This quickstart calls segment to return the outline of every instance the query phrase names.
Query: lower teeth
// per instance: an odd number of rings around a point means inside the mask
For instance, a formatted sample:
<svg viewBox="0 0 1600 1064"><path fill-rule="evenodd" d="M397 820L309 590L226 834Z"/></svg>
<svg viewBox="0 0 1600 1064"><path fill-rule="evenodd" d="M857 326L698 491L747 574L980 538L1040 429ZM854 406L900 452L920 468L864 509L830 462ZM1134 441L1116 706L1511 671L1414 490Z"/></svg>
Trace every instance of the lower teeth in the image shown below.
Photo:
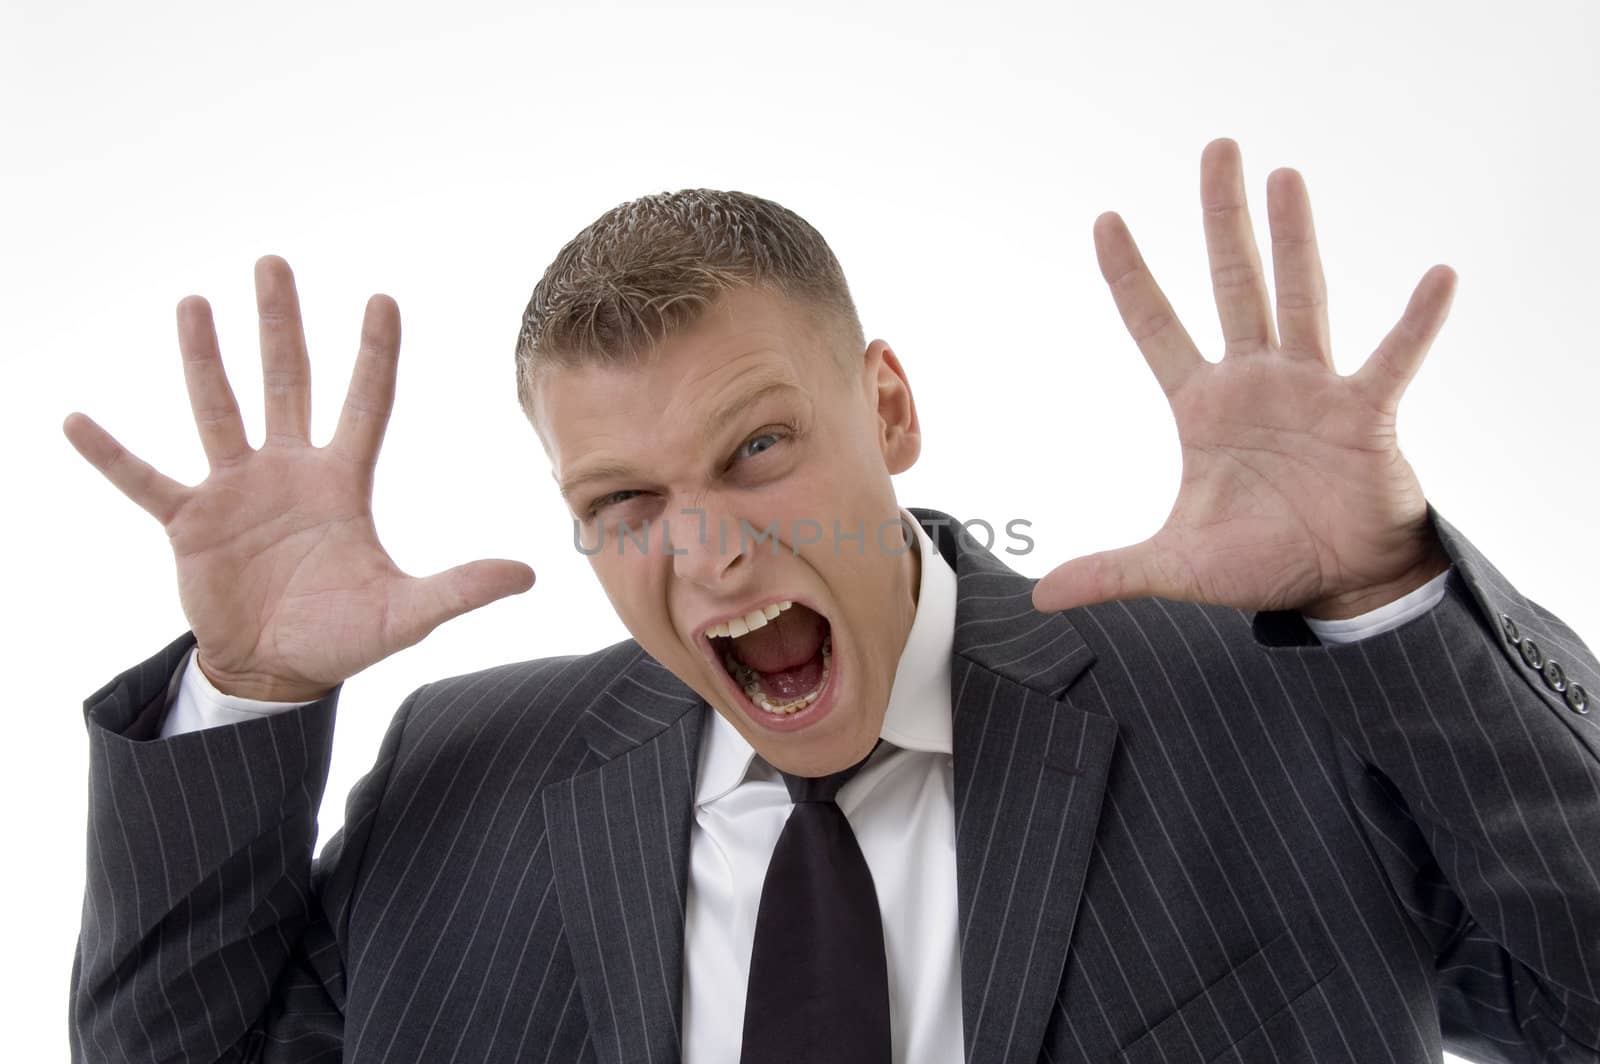
<svg viewBox="0 0 1600 1064"><path fill-rule="evenodd" d="M831 670L831 633L824 637L821 648L823 667L821 678L813 691L801 698L782 703L773 703L760 687L758 673L735 658L730 650L724 653L723 661L730 673L741 686L753 704L764 711L776 715L791 715L814 704L825 689Z"/></svg>

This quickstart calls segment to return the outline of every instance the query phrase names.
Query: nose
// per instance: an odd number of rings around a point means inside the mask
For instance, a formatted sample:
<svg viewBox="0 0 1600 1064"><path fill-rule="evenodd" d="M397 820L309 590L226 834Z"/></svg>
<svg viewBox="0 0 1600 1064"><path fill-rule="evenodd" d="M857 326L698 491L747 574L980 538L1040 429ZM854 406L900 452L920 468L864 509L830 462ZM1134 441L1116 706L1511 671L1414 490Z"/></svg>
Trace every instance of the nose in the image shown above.
<svg viewBox="0 0 1600 1064"><path fill-rule="evenodd" d="M667 520L664 533L672 553L675 576L721 594L730 590L730 585L743 577L750 567L745 555L746 547L737 522L725 515L700 507L681 511Z"/></svg>

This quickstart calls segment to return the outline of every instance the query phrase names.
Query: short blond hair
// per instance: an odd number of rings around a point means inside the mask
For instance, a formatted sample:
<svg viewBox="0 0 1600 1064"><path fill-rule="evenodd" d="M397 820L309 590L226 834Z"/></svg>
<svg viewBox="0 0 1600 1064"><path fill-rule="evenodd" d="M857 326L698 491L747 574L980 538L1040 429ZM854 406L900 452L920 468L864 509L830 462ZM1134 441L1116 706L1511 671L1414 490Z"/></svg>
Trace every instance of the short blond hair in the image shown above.
<svg viewBox="0 0 1600 1064"><path fill-rule="evenodd" d="M638 359L675 331L692 325L723 293L739 287L764 287L808 309L825 334L860 351L864 344L862 328L841 267L822 235L799 215L775 202L742 192L694 189L645 196L616 206L588 225L563 247L538 281L524 313L515 351L518 398L531 419L534 387L545 370L596 361L625 364Z"/></svg>

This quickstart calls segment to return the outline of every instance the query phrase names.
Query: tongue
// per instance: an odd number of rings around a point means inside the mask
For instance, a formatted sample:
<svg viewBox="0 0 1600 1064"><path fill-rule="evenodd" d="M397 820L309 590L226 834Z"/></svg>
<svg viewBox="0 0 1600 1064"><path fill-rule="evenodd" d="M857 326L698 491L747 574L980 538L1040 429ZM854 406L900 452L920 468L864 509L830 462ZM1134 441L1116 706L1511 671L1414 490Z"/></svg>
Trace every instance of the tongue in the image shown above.
<svg viewBox="0 0 1600 1064"><path fill-rule="evenodd" d="M778 702L791 701L809 694L821 682L823 665L820 652L828 627L826 620L815 612L796 603L762 627L734 640L733 653L740 661L760 673L760 684L767 697Z"/></svg>
<svg viewBox="0 0 1600 1064"><path fill-rule="evenodd" d="M822 681L823 664L820 654L812 659L790 669L777 672L758 672L757 682L763 692L771 702L780 705L803 698L817 688Z"/></svg>
<svg viewBox="0 0 1600 1064"><path fill-rule="evenodd" d="M733 652L745 665L762 672L779 672L795 667L817 656L828 624L818 613L796 603L762 627L734 639Z"/></svg>

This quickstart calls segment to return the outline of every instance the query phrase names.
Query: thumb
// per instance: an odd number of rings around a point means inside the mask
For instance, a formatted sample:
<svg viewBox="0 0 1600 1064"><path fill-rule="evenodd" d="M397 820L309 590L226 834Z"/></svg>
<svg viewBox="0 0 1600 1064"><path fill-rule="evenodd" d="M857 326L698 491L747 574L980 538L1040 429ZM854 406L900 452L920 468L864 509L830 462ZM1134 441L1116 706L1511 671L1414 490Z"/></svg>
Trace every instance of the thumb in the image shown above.
<svg viewBox="0 0 1600 1064"><path fill-rule="evenodd" d="M1157 549L1147 542L1088 555L1073 559L1055 568L1038 581L1032 595L1034 607L1041 612L1051 612L1108 601L1154 595L1171 594L1157 561Z"/></svg>
<svg viewBox="0 0 1600 1064"><path fill-rule="evenodd" d="M442 623L507 596L524 592L531 588L535 579L534 571L524 563L503 559L490 559L471 562L408 583L398 612L402 628L395 633L405 647L419 641Z"/></svg>

